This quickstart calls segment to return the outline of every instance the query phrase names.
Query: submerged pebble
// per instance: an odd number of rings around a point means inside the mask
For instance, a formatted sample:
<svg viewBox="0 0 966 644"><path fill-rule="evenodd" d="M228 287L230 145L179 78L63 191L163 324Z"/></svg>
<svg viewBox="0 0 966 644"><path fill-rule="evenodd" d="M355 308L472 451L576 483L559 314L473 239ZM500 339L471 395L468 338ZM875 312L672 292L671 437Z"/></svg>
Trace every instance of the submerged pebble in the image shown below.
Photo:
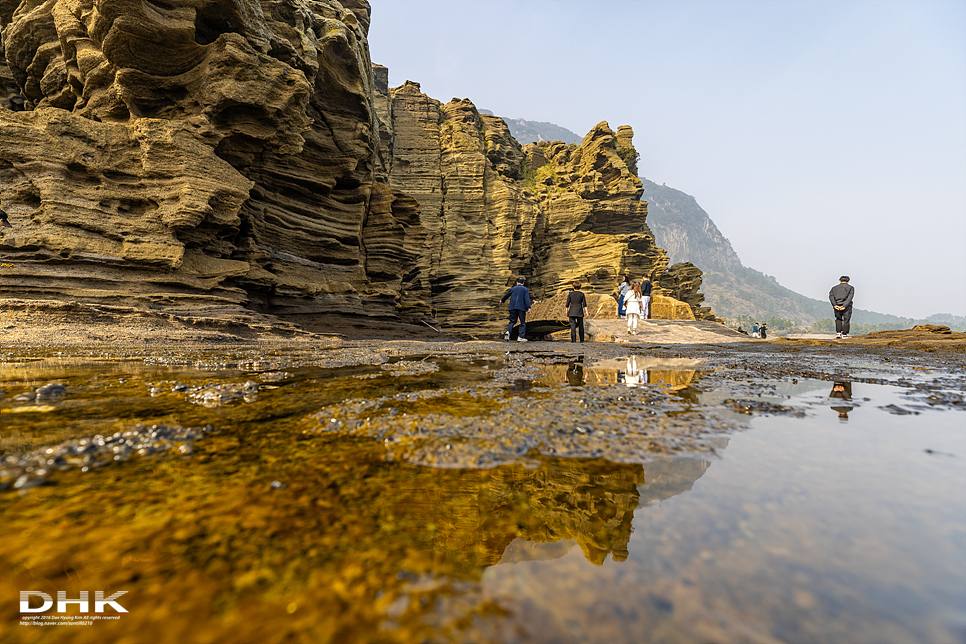
<svg viewBox="0 0 966 644"><path fill-rule="evenodd" d="M36 450L23 455L0 457L0 491L9 487L16 489L26 489L47 483L52 472L78 469L87 472L115 461L124 461L174 449L178 454L187 455L194 451L193 441L200 439L213 430L211 425L199 428L159 425L136 425L130 430L109 435L98 434L93 436L67 441L57 445Z"/></svg>

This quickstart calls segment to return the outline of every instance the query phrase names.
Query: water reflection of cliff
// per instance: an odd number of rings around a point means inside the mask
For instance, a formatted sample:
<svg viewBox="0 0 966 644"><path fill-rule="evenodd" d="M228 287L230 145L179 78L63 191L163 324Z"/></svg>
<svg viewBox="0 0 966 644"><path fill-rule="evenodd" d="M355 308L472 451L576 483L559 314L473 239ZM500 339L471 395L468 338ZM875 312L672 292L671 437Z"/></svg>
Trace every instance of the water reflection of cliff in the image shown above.
<svg viewBox="0 0 966 644"><path fill-rule="evenodd" d="M634 512L639 505L668 498L688 490L710 465L704 460L682 458L634 465L560 459L547 462L537 469L518 466L444 473L437 480L439 487L422 495L410 495L408 504L397 511L422 515L426 524L435 526L432 542L433 550L451 563L476 564L480 577L485 567L501 563L553 559L566 555L576 544L588 561L601 566L609 553L614 561L626 560Z"/></svg>

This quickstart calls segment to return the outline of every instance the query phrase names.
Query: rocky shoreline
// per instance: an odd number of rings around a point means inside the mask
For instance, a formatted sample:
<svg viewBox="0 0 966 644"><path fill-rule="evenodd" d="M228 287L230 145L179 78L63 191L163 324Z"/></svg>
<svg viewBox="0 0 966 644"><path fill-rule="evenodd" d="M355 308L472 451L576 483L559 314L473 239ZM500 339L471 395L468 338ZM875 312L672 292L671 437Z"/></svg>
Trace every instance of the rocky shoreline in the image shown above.
<svg viewBox="0 0 966 644"><path fill-rule="evenodd" d="M79 347L102 345L134 347L283 345L313 347L338 346L349 341L389 340L454 343L470 341L499 341L503 320L497 317L474 333L465 329L449 330L437 321L382 319L334 314L305 315L282 318L252 313L231 316L205 315L204 311L180 314L174 312L133 307L97 305L51 300L2 299L0 303L0 347ZM586 322L591 341L584 348L612 343L678 345L761 344L715 323L699 321L653 320L642 324L637 335L626 335L622 320L597 319ZM927 352L966 353L966 334L915 329L872 333L844 340L797 338L777 338L766 342L784 347L793 346L865 347L869 349L900 349ZM557 333L555 340L566 341L566 333Z"/></svg>

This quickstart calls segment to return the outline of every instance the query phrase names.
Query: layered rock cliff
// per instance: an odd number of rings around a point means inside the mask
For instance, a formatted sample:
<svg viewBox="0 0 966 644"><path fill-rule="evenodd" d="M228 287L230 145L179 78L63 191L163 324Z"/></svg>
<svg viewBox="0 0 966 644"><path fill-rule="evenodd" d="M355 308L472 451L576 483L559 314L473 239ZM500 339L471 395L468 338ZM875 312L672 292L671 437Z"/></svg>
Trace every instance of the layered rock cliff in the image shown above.
<svg viewBox="0 0 966 644"><path fill-rule="evenodd" d="M500 297L518 276L523 276L536 299L547 299L568 288L573 281L581 281L588 292L613 293L623 273L652 279L657 293L687 302L697 317L712 317L699 291L701 271L688 263L668 267L668 257L656 244L646 224L647 206L641 202L642 184L622 159L621 150L633 150L631 127L623 126L615 134L605 122L597 125L579 145L556 142L519 146L502 119L479 112L468 99L441 103L421 93L419 84L408 82L397 89L376 87L376 96L387 96L386 131L391 133L392 150L384 157L391 187L417 200L420 229L411 228L412 241L406 246L419 257L412 273L406 278L400 300L403 310L432 310L452 324L475 324L489 319Z"/></svg>
<svg viewBox="0 0 966 644"><path fill-rule="evenodd" d="M307 4L286 0L175 1L162 9L128 0L25 0L18 5L0 1L4 63L0 65L0 203L15 227L0 232L0 254L12 267L0 271L0 296L120 303L207 314L252 311L275 314L329 312L390 316L432 312L458 325L492 320L496 302L516 274L528 277L535 297L551 296L578 278L592 291L611 292L621 272L650 276L662 293L686 301L701 314L700 271L672 266L647 229L640 182L623 162L633 133L597 125L579 146L556 143L520 147L499 118L480 114L468 100L439 104L410 82L390 91L386 69L370 65L367 38L370 10L366 0L323 0Z"/></svg>

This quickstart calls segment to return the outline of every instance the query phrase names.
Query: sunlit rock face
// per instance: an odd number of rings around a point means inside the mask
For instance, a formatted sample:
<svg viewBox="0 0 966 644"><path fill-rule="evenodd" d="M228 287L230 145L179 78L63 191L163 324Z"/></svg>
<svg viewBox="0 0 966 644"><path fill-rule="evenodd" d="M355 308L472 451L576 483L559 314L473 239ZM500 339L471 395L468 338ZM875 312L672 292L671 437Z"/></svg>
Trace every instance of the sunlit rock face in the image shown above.
<svg viewBox="0 0 966 644"><path fill-rule="evenodd" d="M392 225L392 191L373 187L375 152L379 141L366 36L370 12L367 2L255 2L236 0L153 3L123 0L26 2L12 11L3 7L5 61L7 107L26 111L2 111L0 137L4 191L0 196L13 224L0 243L15 267L3 273L2 292L57 297L129 299L166 304L231 304L282 312L291 310L358 309L360 288L385 277L377 249L374 281L368 277L362 236L371 206L377 217L376 232ZM397 253L393 258L396 268L406 260Z"/></svg>
<svg viewBox="0 0 966 644"><path fill-rule="evenodd" d="M494 305L517 276L524 276L533 296L543 301L569 289L574 281L581 281L586 291L611 295L626 272L634 281L650 277L656 294L686 301L698 316L709 317L709 309L697 310L704 297L699 293L701 270L678 265L668 268L669 260L646 225L646 204L640 201L643 190L640 180L630 171L620 152L637 157L632 144L633 131L625 125L615 134L606 123L599 123L578 146L557 142L519 146L501 118L481 114L467 98L443 104L421 93L419 84L409 82L390 91L392 120L385 129L392 132L392 154L387 159L391 185L419 202L419 240L414 251L420 257L403 293L403 303L414 308L436 309L453 324L477 324L492 315Z"/></svg>
<svg viewBox="0 0 966 644"><path fill-rule="evenodd" d="M0 274L0 296L84 300L225 314L246 309L279 315L324 312L385 316L435 313L459 326L492 320L499 298L517 275L525 275L536 298L551 297L579 278L590 292L613 292L622 272L651 277L660 292L700 307L700 272L666 272L668 260L647 229L640 182L625 162L633 133L599 124L579 146L554 144L521 148L500 118L482 114L466 99L443 104L422 94L413 82L390 90L387 69L370 64L367 37L371 9L365 0L197 0L156 3L125 0L0 0L3 57L0 71L0 206L9 213L13 228L0 230L0 252L8 266Z"/></svg>

